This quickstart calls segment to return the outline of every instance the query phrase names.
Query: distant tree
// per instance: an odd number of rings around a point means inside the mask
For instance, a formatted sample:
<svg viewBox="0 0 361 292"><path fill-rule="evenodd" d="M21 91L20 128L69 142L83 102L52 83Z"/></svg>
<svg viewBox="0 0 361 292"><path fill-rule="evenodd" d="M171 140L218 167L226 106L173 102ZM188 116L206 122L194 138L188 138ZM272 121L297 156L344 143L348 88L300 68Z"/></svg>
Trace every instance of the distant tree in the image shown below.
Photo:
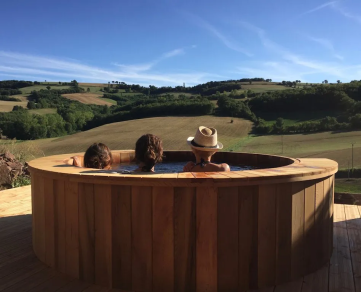
<svg viewBox="0 0 361 292"><path fill-rule="evenodd" d="M30 109L36 109L36 105L33 101L29 101L27 105L27 108Z"/></svg>
<svg viewBox="0 0 361 292"><path fill-rule="evenodd" d="M61 81L59 81L59 85L61 85Z"/></svg>
<svg viewBox="0 0 361 292"><path fill-rule="evenodd" d="M339 80L337 80L337 83L340 84L342 82Z"/></svg>
<svg viewBox="0 0 361 292"><path fill-rule="evenodd" d="M328 84L328 80L324 80L323 82L324 84Z"/></svg>
<svg viewBox="0 0 361 292"><path fill-rule="evenodd" d="M276 133L282 133L284 129L284 125L285 126L283 118L279 118L281 117L277 118L276 122L274 123L273 128Z"/></svg>
<svg viewBox="0 0 361 292"><path fill-rule="evenodd" d="M113 85L115 82L116 81L112 81Z"/></svg>
<svg viewBox="0 0 361 292"><path fill-rule="evenodd" d="M49 86L45 87L49 90L52 88Z"/></svg>
<svg viewBox="0 0 361 292"><path fill-rule="evenodd" d="M90 88L88 86L87 91L88 92L90 92Z"/></svg>
<svg viewBox="0 0 361 292"><path fill-rule="evenodd" d="M117 84L120 82L116 81L114 82Z"/></svg>
<svg viewBox="0 0 361 292"><path fill-rule="evenodd" d="M249 84L252 85L252 80L251 81L250 79Z"/></svg>

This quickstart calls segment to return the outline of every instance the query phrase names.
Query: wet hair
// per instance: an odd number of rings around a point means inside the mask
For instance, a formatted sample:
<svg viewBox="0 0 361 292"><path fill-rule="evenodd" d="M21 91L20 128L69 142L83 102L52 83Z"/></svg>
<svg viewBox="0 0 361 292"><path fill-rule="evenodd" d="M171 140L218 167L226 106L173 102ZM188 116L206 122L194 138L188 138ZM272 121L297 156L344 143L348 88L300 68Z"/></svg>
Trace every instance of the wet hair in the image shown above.
<svg viewBox="0 0 361 292"><path fill-rule="evenodd" d="M105 144L101 143L94 143L89 147L85 153L84 158L84 166L88 168L103 169L108 167L111 166L112 162L113 162L112 155L110 150Z"/></svg>
<svg viewBox="0 0 361 292"><path fill-rule="evenodd" d="M146 172L150 172L153 167L154 167L156 163L161 162L163 157L163 151L162 140L158 137L154 135L150 134L145 134L138 139L136 143L135 152L135 157L138 163L143 163L144 165L142 171Z"/></svg>

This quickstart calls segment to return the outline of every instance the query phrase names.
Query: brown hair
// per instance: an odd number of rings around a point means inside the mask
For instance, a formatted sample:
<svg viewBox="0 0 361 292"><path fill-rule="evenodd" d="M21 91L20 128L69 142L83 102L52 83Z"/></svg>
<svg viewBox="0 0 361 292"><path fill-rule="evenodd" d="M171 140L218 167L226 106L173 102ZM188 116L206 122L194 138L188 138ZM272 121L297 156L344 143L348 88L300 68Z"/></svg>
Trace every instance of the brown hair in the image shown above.
<svg viewBox="0 0 361 292"><path fill-rule="evenodd" d="M113 161L111 152L110 150L105 144L101 143L93 143L87 150L84 156L84 165L85 167L90 168L102 169L110 167Z"/></svg>
<svg viewBox="0 0 361 292"><path fill-rule="evenodd" d="M136 143L135 152L135 157L138 163L142 162L144 165L142 170L146 172L150 172L153 167L154 167L156 163L161 162L163 157L163 151L162 140L158 137L154 135L150 134L145 134L138 139Z"/></svg>

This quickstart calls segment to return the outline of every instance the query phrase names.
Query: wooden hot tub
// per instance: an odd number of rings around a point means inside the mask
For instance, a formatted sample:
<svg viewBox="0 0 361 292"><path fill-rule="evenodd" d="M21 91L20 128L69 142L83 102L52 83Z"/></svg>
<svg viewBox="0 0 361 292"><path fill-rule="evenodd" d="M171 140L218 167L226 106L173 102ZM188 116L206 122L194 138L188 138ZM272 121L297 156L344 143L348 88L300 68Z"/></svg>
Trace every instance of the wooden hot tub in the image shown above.
<svg viewBox="0 0 361 292"><path fill-rule="evenodd" d="M59 155L37 159L29 163L32 179L33 232L33 248L38 258L51 267L68 275L90 282L127 291L242 291L274 285L295 279L321 268L330 258L332 251L332 238L334 175L338 167L336 162L325 159L294 159L269 155L221 152L216 154L215 161L260 166L265 169L224 173L126 174L113 174L95 170L63 165L62 161L72 155ZM169 161L192 161L192 152L169 151L164 153ZM113 151L115 160L128 162L134 158L134 150Z"/></svg>

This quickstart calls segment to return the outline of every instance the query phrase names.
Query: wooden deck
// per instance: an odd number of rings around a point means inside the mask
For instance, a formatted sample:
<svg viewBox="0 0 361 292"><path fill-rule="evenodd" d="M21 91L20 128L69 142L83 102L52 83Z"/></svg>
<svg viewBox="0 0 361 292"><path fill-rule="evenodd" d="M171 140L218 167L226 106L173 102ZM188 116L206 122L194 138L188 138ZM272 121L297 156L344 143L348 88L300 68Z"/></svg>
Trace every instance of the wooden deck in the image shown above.
<svg viewBox="0 0 361 292"><path fill-rule="evenodd" d="M76 280L50 269L36 258L32 250L31 233L31 187L23 187L0 192L0 291L11 292L28 291L121 291L119 290L111 290ZM345 205L336 204L334 210L334 243L333 254L330 264L315 273L285 285L268 288L258 291L267 292L315 292L338 291L361 291L361 206Z"/></svg>

